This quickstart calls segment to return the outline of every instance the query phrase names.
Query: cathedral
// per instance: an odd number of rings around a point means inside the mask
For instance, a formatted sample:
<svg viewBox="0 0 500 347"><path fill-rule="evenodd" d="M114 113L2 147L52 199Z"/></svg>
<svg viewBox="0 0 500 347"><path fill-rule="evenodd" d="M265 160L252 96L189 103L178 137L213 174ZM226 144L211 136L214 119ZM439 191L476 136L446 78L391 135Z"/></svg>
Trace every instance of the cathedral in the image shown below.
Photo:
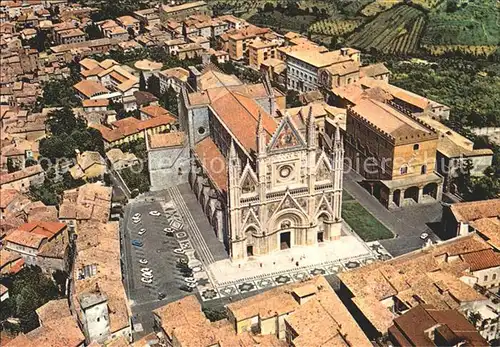
<svg viewBox="0 0 500 347"><path fill-rule="evenodd" d="M251 85L244 84L214 69L202 72L199 78L210 82L207 89L190 92L183 88L179 109L180 128L187 133L192 160L189 181L220 241L224 243L232 260L242 260L297 246L315 245L341 238L342 171L344 151L339 129L330 145L323 148L318 145L317 127L312 112L293 116L285 115L278 123L274 117L277 107L284 109L284 94L271 87L268 81Z"/></svg>

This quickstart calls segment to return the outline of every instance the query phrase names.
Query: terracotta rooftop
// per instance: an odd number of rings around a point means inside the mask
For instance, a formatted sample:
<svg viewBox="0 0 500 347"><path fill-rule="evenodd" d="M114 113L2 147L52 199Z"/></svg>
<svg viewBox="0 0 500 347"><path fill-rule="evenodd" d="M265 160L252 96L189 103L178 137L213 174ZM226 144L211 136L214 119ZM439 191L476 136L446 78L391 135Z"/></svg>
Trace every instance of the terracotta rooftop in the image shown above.
<svg viewBox="0 0 500 347"><path fill-rule="evenodd" d="M43 305L36 309L36 312L38 316L40 321L44 324L51 321L55 321L65 317L71 316L71 312L70 312L68 303L68 299L64 298L59 300L52 300Z"/></svg>
<svg viewBox="0 0 500 347"><path fill-rule="evenodd" d="M489 218L496 217L500 216L500 199L492 199L490 200L486 200L471 202L465 202L452 204L450 208L455 217L458 222L469 222L480 219L485 218Z"/></svg>
<svg viewBox="0 0 500 347"><path fill-rule="evenodd" d="M41 166L38 164L25 168L25 169L6 174L4 174L0 175L0 185L6 184L20 180L29 177L40 174L42 174L44 171Z"/></svg>
<svg viewBox="0 0 500 347"><path fill-rule="evenodd" d="M470 265L470 271L477 271L491 268L500 266L500 253L496 252L492 249L486 249L481 251L466 253L461 255L462 259Z"/></svg>
<svg viewBox="0 0 500 347"><path fill-rule="evenodd" d="M100 83L93 80L83 80L74 85L75 89L86 97L91 98L101 93L105 94L110 92L109 90Z"/></svg>
<svg viewBox="0 0 500 347"><path fill-rule="evenodd" d="M82 105L84 108L87 107L107 107L109 104L109 100L107 99L88 99L82 101Z"/></svg>
<svg viewBox="0 0 500 347"><path fill-rule="evenodd" d="M353 301L361 311L380 332L386 332L395 316L381 301L388 298L397 297L402 303L411 308L421 303L431 304L438 309L455 309L463 303L484 300L484 297L459 279L471 268L468 263L462 260L462 255L492 249L489 245L476 234L471 234L466 236L454 239L383 262L376 262L358 269L339 274L339 278L353 294ZM459 256L457 260L454 256Z"/></svg>
<svg viewBox="0 0 500 347"><path fill-rule="evenodd" d="M213 346L211 345L249 347L264 346L268 347L279 346L284 346L285 344L277 339L274 335L269 336L253 335L249 332L245 332L237 335L234 330L234 328L227 320L223 320L212 323L207 319L201 310L201 307L195 295L184 297L184 298L161 307L152 312L160 320L163 331L167 334L169 338L175 341L180 345L185 346Z"/></svg>
<svg viewBox="0 0 500 347"><path fill-rule="evenodd" d="M473 346L480 347L489 345L487 341L483 338L475 328L462 314L455 310L440 310L436 309L431 305L420 305L411 309L399 317L395 318L393 326L389 330L396 339L395 342L402 346L435 346L442 345L444 340L446 345L458 345L462 342L466 346ZM429 338L436 335L435 339ZM433 333L429 332L434 329Z"/></svg>
<svg viewBox="0 0 500 347"><path fill-rule="evenodd" d="M78 250L74 266L73 278L75 279L73 297L76 313L81 316L80 306L81 302L87 296L100 293L106 298L109 309L109 319L110 331L112 334L130 325L130 309L122 280L121 267L119 228L118 222L101 223L96 221L84 221L79 224L78 229L78 237L76 241L76 246ZM84 278L84 268L91 265L95 265L96 269L96 273Z"/></svg>
<svg viewBox="0 0 500 347"><path fill-rule="evenodd" d="M155 149L169 147L180 146L185 145L186 137L184 132L172 132L168 133L154 134L149 137L149 145L151 149Z"/></svg>
<svg viewBox="0 0 500 347"><path fill-rule="evenodd" d="M8 235L5 239L5 241L32 248L39 249L40 245L44 239L51 240L54 236L58 234L66 228L66 224L58 222L40 222L36 222L26 223L18 227L18 229Z"/></svg>
<svg viewBox="0 0 500 347"><path fill-rule="evenodd" d="M148 129L160 126L174 123L177 119L167 114L141 121L134 118L130 117L111 123L112 128L101 125L95 124L90 125L100 131L103 137L106 141L111 142L119 140Z"/></svg>
<svg viewBox="0 0 500 347"><path fill-rule="evenodd" d="M59 219L94 220L105 223L109 220L112 191L112 188L104 186L99 183L89 183L75 189L65 191L63 197L63 201L59 209Z"/></svg>
<svg viewBox="0 0 500 347"><path fill-rule="evenodd" d="M373 99L365 98L357 103L351 110L367 121L371 123L374 128L379 129L397 140L402 138L406 138L409 136L420 137L428 135L437 139L438 135L431 130L430 129L411 117L399 111L387 104Z"/></svg>
<svg viewBox="0 0 500 347"><path fill-rule="evenodd" d="M220 191L226 192L228 188L228 172L225 158L217 146L210 137L207 137L195 145L195 154L198 159L213 183L217 186Z"/></svg>
<svg viewBox="0 0 500 347"><path fill-rule="evenodd" d="M160 116L167 115L173 117L173 116L169 111L162 107L157 105L151 105L140 108L140 112L141 112L152 118L154 118Z"/></svg>
<svg viewBox="0 0 500 347"><path fill-rule="evenodd" d="M5 347L37 347L41 346L62 347L77 347L83 344L85 338L73 317L69 316L53 321L49 322L45 325L35 329L26 334L20 334L15 339L8 343Z"/></svg>

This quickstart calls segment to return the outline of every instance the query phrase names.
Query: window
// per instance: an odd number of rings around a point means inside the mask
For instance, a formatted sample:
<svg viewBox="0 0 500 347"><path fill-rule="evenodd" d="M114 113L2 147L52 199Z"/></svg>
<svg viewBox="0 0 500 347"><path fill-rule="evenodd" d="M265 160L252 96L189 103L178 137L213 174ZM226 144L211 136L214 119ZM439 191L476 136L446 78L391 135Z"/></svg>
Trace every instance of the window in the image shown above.
<svg viewBox="0 0 500 347"><path fill-rule="evenodd" d="M205 133L205 131L206 131L204 127L199 127L198 129L198 133L201 135Z"/></svg>
<svg viewBox="0 0 500 347"><path fill-rule="evenodd" d="M421 174L426 174L427 170L426 165L422 165L421 170Z"/></svg>
<svg viewBox="0 0 500 347"><path fill-rule="evenodd" d="M486 281L488 281L488 277L489 276L485 275L483 280Z"/></svg>
<svg viewBox="0 0 500 347"><path fill-rule="evenodd" d="M413 149L414 150L418 150L419 148L419 144L414 144Z"/></svg>
<svg viewBox="0 0 500 347"><path fill-rule="evenodd" d="M409 173L408 172L408 167L405 165L400 168L400 173L401 175Z"/></svg>
<svg viewBox="0 0 500 347"><path fill-rule="evenodd" d="M492 280L496 280L497 276L497 274L493 274L492 276Z"/></svg>

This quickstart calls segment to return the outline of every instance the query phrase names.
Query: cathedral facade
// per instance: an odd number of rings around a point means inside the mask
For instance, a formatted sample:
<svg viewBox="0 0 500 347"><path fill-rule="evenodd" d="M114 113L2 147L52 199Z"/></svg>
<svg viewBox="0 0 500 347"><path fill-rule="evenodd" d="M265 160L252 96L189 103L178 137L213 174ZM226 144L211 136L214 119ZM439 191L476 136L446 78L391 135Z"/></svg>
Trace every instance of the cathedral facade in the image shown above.
<svg viewBox="0 0 500 347"><path fill-rule="evenodd" d="M211 78L220 81L215 87L190 93L183 89L179 110L180 128L187 133L192 157L189 181L220 241L224 243L231 259L237 261L293 247L315 245L340 238L342 222L341 218L342 178L344 149L338 128L328 152L318 146L318 139L315 121L311 113L296 117L284 116L278 124L274 117L281 95L266 83L251 85L224 85L224 76L219 76L212 71Z"/></svg>

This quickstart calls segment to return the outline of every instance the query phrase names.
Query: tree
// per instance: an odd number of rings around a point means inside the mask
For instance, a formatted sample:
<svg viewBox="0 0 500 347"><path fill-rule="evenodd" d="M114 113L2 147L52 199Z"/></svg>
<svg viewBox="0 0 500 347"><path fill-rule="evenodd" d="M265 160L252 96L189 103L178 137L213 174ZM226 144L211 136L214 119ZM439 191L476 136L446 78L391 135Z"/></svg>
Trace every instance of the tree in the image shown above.
<svg viewBox="0 0 500 347"><path fill-rule="evenodd" d="M147 90L146 81L143 73L140 73L139 80L139 90L141 91L145 91Z"/></svg>
<svg viewBox="0 0 500 347"><path fill-rule="evenodd" d="M160 97L160 84L159 79L157 76L153 75L151 75L147 81L147 87L146 91L147 91L156 96L156 97Z"/></svg>
<svg viewBox="0 0 500 347"><path fill-rule="evenodd" d="M178 98L177 94L174 89L170 86L163 94L160 99L160 103L162 107L163 107L175 115L178 115Z"/></svg>
<svg viewBox="0 0 500 347"><path fill-rule="evenodd" d="M88 25L85 29L86 34L88 35L90 41L91 40L98 39L103 37L103 35L98 26L95 23L91 23L93 24Z"/></svg>
<svg viewBox="0 0 500 347"><path fill-rule="evenodd" d="M52 135L59 136L64 134L68 134L73 131L79 129L86 129L85 121L81 118L77 118L69 107L64 107L64 108L50 112L47 119L46 123Z"/></svg>
<svg viewBox="0 0 500 347"><path fill-rule="evenodd" d="M293 90L289 90L286 95L286 104L288 108L303 106L299 99L299 94L298 92Z"/></svg>
<svg viewBox="0 0 500 347"><path fill-rule="evenodd" d="M8 173L13 173L11 172L19 171L21 169L14 161L11 157L8 157L7 160L7 169Z"/></svg>
<svg viewBox="0 0 500 347"><path fill-rule="evenodd" d="M135 38L135 32L133 28L129 27L127 30L128 34L129 34L129 38L131 39Z"/></svg>
<svg viewBox="0 0 500 347"><path fill-rule="evenodd" d="M477 327L478 323L482 320L482 316L481 315L479 312L471 312L473 311L469 312L468 319L471 324L475 327Z"/></svg>

